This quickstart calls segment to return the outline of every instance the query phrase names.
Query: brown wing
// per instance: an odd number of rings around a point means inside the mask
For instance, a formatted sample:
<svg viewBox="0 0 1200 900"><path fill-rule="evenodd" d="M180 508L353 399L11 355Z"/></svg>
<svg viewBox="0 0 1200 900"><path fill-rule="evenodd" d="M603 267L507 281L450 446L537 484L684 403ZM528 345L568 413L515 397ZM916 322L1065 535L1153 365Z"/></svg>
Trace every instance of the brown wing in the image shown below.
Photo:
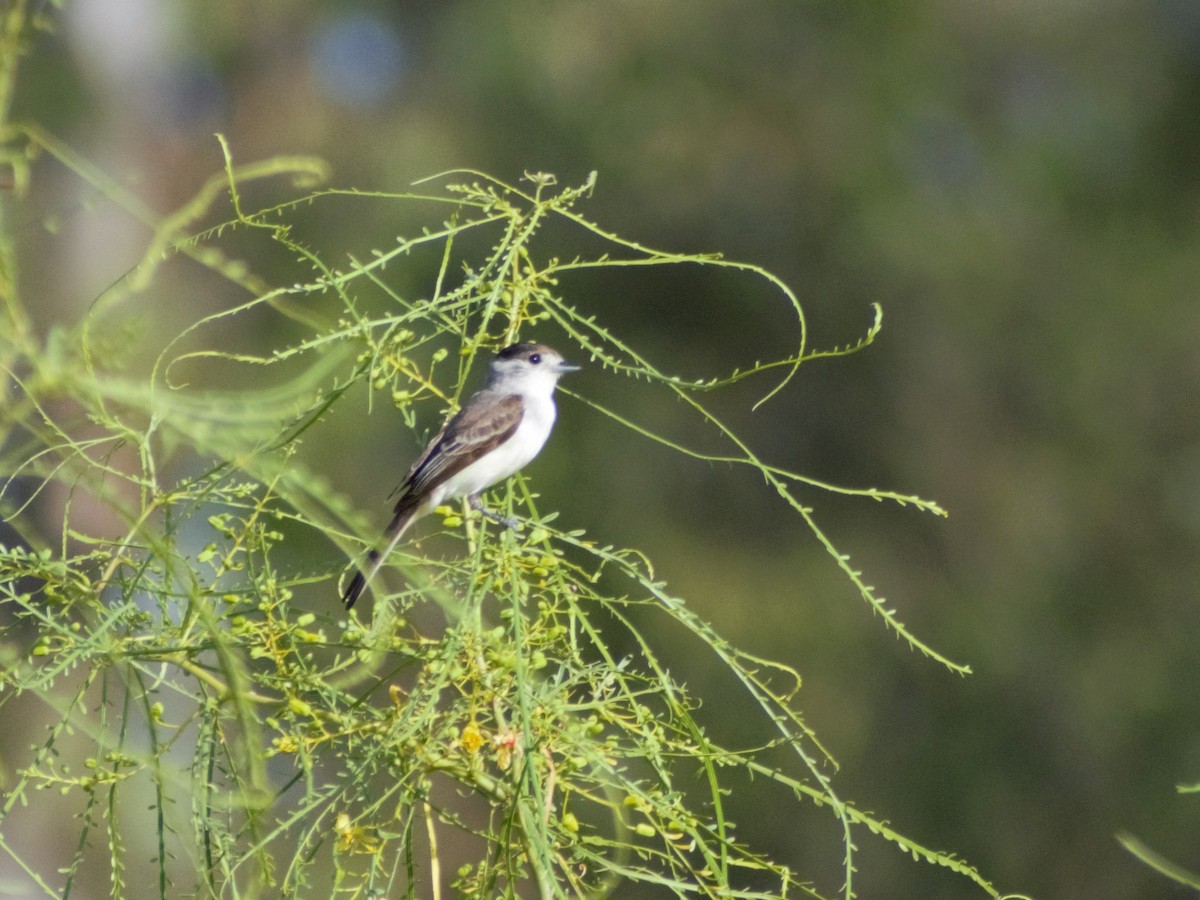
<svg viewBox="0 0 1200 900"><path fill-rule="evenodd" d="M501 396L486 391L478 393L448 422L413 465L399 488L400 497L396 506L397 514L436 487L509 438L516 430L523 416L523 404L519 397L512 395Z"/></svg>

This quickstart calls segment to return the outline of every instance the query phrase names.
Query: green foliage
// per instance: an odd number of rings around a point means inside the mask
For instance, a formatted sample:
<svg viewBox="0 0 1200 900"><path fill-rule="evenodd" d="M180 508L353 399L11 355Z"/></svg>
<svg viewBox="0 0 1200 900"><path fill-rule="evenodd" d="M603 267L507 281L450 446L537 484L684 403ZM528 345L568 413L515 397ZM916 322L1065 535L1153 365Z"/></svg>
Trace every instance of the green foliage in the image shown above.
<svg viewBox="0 0 1200 900"><path fill-rule="evenodd" d="M844 799L833 784L834 763L796 709L797 673L733 648L658 581L646 557L558 527L521 476L495 493L527 521L521 532L497 531L464 512L442 510L442 559L407 545L396 555L404 583L347 617L336 602L338 577L374 530L306 461L309 444L346 438L326 424L357 392L386 397L410 426L451 410L487 353L531 331L610 373L673 394L728 449L719 455L685 446L590 398L577 398L643 438L698 458L753 467L810 530L889 628L915 648L958 672L966 672L911 635L819 527L797 489L830 489L942 513L934 503L889 492L833 488L767 464L711 410L706 393L781 372L758 402L768 401L809 358L852 353L874 339L880 319L856 346L813 353L799 302L786 285L756 266L642 247L590 223L575 210L595 181L559 191L551 175L529 175L530 191L475 173L451 172L402 195L321 190L257 209L246 199L251 183L285 176L307 190L326 174L319 160L280 158L225 168L174 214L159 218L37 126L4 127L21 195L40 163L67 166L87 188L154 229L141 263L95 301L82 320L37 334L18 293L12 235L4 234L0 502L15 539L0 551L4 729L27 734L27 753L0 769L0 851L23 872L26 889L63 897L107 879L110 896L443 896L598 896L633 882L682 896L828 896L828 872L800 873L740 842L723 797L750 779L763 780L804 806L824 810L842 845L840 896L853 897L857 842L868 833L997 895L974 869L952 855L928 850ZM797 319L793 353L721 376L693 380L665 373L557 289L561 274L599 268L668 265L721 267L770 284ZM655 616L676 625L738 681L775 735L765 742L735 746L708 738L700 703L660 662L643 623ZM342 203L387 203L425 217L416 235L341 263L297 237L303 213ZM243 299L191 319L147 358L157 311L172 302L172 270L197 266ZM604 249L560 260L540 250L541 233L579 232ZM433 251L437 264L414 291L394 274L417 251ZM46 849L41 824L74 820L75 841ZM262 329L270 349L228 349L236 334ZM256 263L273 250L287 253L281 277Z"/></svg>
<svg viewBox="0 0 1200 900"><path fill-rule="evenodd" d="M366 202L439 202L450 217L361 261L337 267L293 237L288 214L346 193L328 190L250 213L239 198L248 177L312 172L315 165L276 160L223 174L236 217L191 236L179 231L218 199L208 187L184 214L165 218L142 264L97 302L83 323L37 342L9 332L10 394L4 409L6 514L30 547L4 550L6 719L25 714L34 698L52 710L48 736L6 776L2 847L47 895L65 895L102 852L115 897L145 885L144 859L130 852L130 830L151 832L157 892L198 891L231 896L425 896L446 878L440 851L455 834L455 888L461 896L507 896L535 887L541 896L589 896L627 880L712 896L822 895L807 878L739 843L721 805L729 784L757 777L831 812L844 844L844 896L852 896L856 833L865 830L992 890L968 865L925 849L843 799L832 784L833 763L793 707L798 675L729 646L658 581L643 556L558 529L520 477L502 494L524 512L529 525L515 535L444 509L442 527L460 547L440 562L409 551L401 559L408 586L380 598L369 621L341 615L335 584L346 563L340 553L285 554L285 539L318 547L325 538L352 550L372 535L346 502L300 460L302 444L351 388L367 385L389 397L410 422L427 402L452 406L481 355L533 327L558 329L567 346L621 377L644 379L676 394L732 447L723 460L753 466L803 518L873 604L883 608L792 492L808 480L762 463L700 400L704 392L780 366L788 379L809 355L798 305L786 287L754 267L654 251L604 233L573 211L592 183L555 193L550 176L533 176L533 192L459 172L425 195L375 195ZM559 272L602 265L687 264L733 267L774 282L800 322L796 355L724 377L693 382L662 373L554 289ZM261 234L313 269L302 284L259 288L247 302L194 321L142 372L113 354L129 324L163 300L154 290L161 268L188 258L244 286L259 278L220 243L240 233ZM640 607L676 622L739 680L777 734L766 746L722 747L706 736L697 700L670 676L631 613ZM78 846L59 879L37 870L13 827L43 792L59 792L79 820ZM300 326L298 336L262 355L180 347L214 325L264 307ZM607 240L612 249L598 257L542 261L533 238L540 228L580 227ZM385 280L386 266L426 243L442 257L426 297L404 297ZM224 391L188 388L175 373L200 364L249 367L249 386ZM482 258L456 259L455 243L480 230L493 242ZM62 532L44 541L33 510L61 510ZM256 374L300 359L304 366L272 387ZM644 438L667 441L593 400L586 400ZM357 293L375 288L387 297L383 313L369 312ZM938 510L927 501L870 491L863 494ZM915 646L938 658L886 613L884 621ZM779 747L791 752L788 767L774 763ZM431 625L431 602L446 613Z"/></svg>

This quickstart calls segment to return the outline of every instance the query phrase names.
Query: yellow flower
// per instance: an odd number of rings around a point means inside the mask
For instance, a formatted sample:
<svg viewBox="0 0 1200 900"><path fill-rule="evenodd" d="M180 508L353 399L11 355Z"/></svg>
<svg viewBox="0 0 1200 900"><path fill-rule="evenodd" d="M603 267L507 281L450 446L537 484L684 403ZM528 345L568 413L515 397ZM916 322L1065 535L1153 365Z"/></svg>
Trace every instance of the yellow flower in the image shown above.
<svg viewBox="0 0 1200 900"><path fill-rule="evenodd" d="M476 755L485 742L482 732L476 723L472 722L465 726L460 738L460 744L465 751L471 755Z"/></svg>

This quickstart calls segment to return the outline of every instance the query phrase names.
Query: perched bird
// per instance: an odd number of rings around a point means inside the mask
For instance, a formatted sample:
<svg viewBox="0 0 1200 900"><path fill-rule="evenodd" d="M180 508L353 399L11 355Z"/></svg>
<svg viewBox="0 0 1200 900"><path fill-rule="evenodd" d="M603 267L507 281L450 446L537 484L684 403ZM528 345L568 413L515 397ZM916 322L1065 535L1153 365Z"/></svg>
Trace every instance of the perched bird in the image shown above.
<svg viewBox="0 0 1200 900"><path fill-rule="evenodd" d="M351 608L410 525L416 519L451 499L467 497L471 507L496 520L500 518L482 508L480 493L516 473L540 452L551 432L557 414L553 394L559 377L580 367L567 364L557 351L542 344L518 343L501 350L490 364L485 387L473 395L447 423L413 464L400 486L392 520L383 535L383 550L371 549L363 566L351 580L342 597L345 607Z"/></svg>

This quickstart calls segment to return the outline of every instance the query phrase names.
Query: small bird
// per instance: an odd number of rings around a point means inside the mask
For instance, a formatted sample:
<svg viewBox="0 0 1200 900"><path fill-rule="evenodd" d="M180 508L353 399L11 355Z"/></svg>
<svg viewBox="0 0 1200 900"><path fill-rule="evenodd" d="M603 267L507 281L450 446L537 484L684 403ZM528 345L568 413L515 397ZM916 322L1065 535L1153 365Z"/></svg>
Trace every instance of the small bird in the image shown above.
<svg viewBox="0 0 1200 900"><path fill-rule="evenodd" d="M412 522L447 501L466 496L472 508L498 521L507 521L481 507L481 492L516 473L539 453L551 433L557 414L553 396L559 377L580 367L566 363L558 352L546 345L524 342L501 349L489 366L487 381L443 427L412 466L397 490L399 495L392 520L383 535L384 550L372 550L341 596L346 609L352 607Z"/></svg>

